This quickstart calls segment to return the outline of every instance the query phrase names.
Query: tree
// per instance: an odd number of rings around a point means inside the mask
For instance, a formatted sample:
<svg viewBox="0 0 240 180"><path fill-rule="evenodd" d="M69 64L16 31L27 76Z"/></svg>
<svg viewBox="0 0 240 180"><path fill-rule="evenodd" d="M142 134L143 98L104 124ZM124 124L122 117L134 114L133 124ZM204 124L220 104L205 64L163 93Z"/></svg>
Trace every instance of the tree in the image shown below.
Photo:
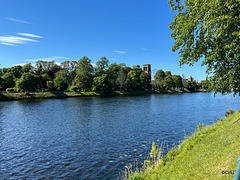
<svg viewBox="0 0 240 180"><path fill-rule="evenodd" d="M88 57L85 56L79 60L78 63L77 69L78 67L78 72L83 72L83 71L91 73L93 73L93 67L91 61Z"/></svg>
<svg viewBox="0 0 240 180"><path fill-rule="evenodd" d="M148 73L144 72L142 72L140 76L140 78L142 85L144 88L149 90L150 88L151 90L151 77Z"/></svg>
<svg viewBox="0 0 240 180"><path fill-rule="evenodd" d="M40 77L39 75L40 83L40 88L43 90L47 88L47 82L51 80L48 74L46 72L44 75L43 73Z"/></svg>
<svg viewBox="0 0 240 180"><path fill-rule="evenodd" d="M172 76L168 75L168 76L164 78L163 83L163 87L168 90L169 89L175 86L174 83Z"/></svg>
<svg viewBox="0 0 240 180"><path fill-rule="evenodd" d="M137 72L138 71L133 70L131 71L127 74L127 78L126 82L127 88L130 90L134 90L132 91L140 89L142 87L142 83L141 82L140 77ZM135 69L134 67L133 69Z"/></svg>
<svg viewBox="0 0 240 180"><path fill-rule="evenodd" d="M26 72L31 72L34 68L31 63L27 63L29 64L25 64L22 69L23 72L28 73Z"/></svg>
<svg viewBox="0 0 240 180"><path fill-rule="evenodd" d="M170 76L172 76L171 71L166 71L165 73L165 77Z"/></svg>
<svg viewBox="0 0 240 180"><path fill-rule="evenodd" d="M173 22L170 24L170 28L174 32L170 35L174 38L175 42L172 48L173 51L179 51L180 59L180 66L184 64L192 65L202 59L202 66L206 65L206 71L208 79L210 82L210 88L215 90L215 94L218 90L223 93L230 92L232 88L235 94L239 93L240 89L240 63L239 59L240 55L240 35L239 31L240 19L240 1L230 0L214 0L210 1L188 0L183 1L179 0L169 0L169 3L173 11L178 11L174 18Z"/></svg>
<svg viewBox="0 0 240 180"><path fill-rule="evenodd" d="M183 86L182 81L182 77L179 75L173 75L172 77L176 88L182 88Z"/></svg>
<svg viewBox="0 0 240 180"><path fill-rule="evenodd" d="M55 86L57 90L62 90L60 91L65 90L66 90L68 86L67 81L67 75L66 71L62 70L61 70L57 72L54 79L54 86Z"/></svg>
<svg viewBox="0 0 240 180"><path fill-rule="evenodd" d="M124 68L121 68L118 73L118 75L116 80L116 84L119 88L121 92L122 90L122 89L126 81L127 76L126 75L126 74L123 69Z"/></svg>
<svg viewBox="0 0 240 180"><path fill-rule="evenodd" d="M197 86L196 82L194 82L188 81L186 84L186 89L187 89L191 91L196 91L197 90Z"/></svg>
<svg viewBox="0 0 240 180"><path fill-rule="evenodd" d="M1 78L2 78L2 88L4 89L11 88L15 86L15 81L14 80L15 78L13 74L9 72L5 73Z"/></svg>
<svg viewBox="0 0 240 180"><path fill-rule="evenodd" d="M108 67L109 61L106 57L102 57L99 59L101 60L96 63L97 69L97 71L102 72L104 72Z"/></svg>
<svg viewBox="0 0 240 180"><path fill-rule="evenodd" d="M93 81L93 79L92 75L88 72L84 72L86 71L82 72L81 72L78 74L77 75L74 80L75 84L79 90L82 90L87 91L91 90L92 85Z"/></svg>
<svg viewBox="0 0 240 180"><path fill-rule="evenodd" d="M40 81L39 76L29 73L23 73L23 74L16 82L17 89L19 89L25 91L35 91L39 88L40 84Z"/></svg>
<svg viewBox="0 0 240 180"><path fill-rule="evenodd" d="M93 80L93 91L102 92L105 94L107 94L107 95L111 93L112 92L112 88L111 83L108 78L108 75L106 74L101 75L103 76L95 77Z"/></svg>
<svg viewBox="0 0 240 180"><path fill-rule="evenodd" d="M8 72L12 73L15 77L16 78L20 78L23 72L22 67L23 66L18 65L16 66L14 66L8 69Z"/></svg>
<svg viewBox="0 0 240 180"><path fill-rule="evenodd" d="M202 86L204 89L209 89L210 85L210 82L207 80L203 80L202 82L201 80Z"/></svg>
<svg viewBox="0 0 240 180"><path fill-rule="evenodd" d="M164 71L160 69L160 70L157 71L154 76L154 80L158 81L156 82L161 82L163 79L164 81L165 73Z"/></svg>
<svg viewBox="0 0 240 180"><path fill-rule="evenodd" d="M123 67L121 65L116 63L112 63L111 65L110 63L108 70L107 68L106 72L108 75L108 79L111 83L111 85L115 90L116 88L116 81L118 74L119 70Z"/></svg>

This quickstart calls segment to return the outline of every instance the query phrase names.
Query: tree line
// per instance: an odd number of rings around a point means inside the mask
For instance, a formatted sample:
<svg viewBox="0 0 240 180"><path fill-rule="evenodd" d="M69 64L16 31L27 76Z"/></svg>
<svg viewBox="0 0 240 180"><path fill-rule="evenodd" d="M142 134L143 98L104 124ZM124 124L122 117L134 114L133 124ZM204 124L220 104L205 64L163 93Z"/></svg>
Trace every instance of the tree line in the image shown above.
<svg viewBox="0 0 240 180"><path fill-rule="evenodd" d="M3 68L0 72L0 90L5 91L62 91L66 90L79 91L94 91L101 92L108 94L115 90L124 91L151 90L152 88L157 89L164 89L166 90L174 88L183 88L182 77L178 75L172 75L170 71L158 70L154 76L154 80L151 80L151 76L140 68L132 68L123 63L118 64L116 63L109 64L109 60L105 57L101 57L99 61L96 63L96 67L93 66L91 60L85 56L78 61L67 61L63 62L59 65L54 62L56 61L49 61L37 60L35 67L30 63L26 64L23 66L18 65L10 68ZM193 85L195 89L198 87L191 83L186 85L186 87Z"/></svg>

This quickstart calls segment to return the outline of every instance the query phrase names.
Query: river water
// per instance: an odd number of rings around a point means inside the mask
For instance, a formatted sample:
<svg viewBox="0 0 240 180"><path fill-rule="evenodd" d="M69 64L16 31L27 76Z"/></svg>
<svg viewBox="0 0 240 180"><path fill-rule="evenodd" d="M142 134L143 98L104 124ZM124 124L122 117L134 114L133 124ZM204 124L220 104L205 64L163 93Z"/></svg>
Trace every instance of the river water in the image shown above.
<svg viewBox="0 0 240 180"><path fill-rule="evenodd" d="M120 172L124 170L125 166L137 160L140 164L147 156L151 148L152 140L158 145L164 144L164 147L171 147L177 144L187 135L192 134L200 122L208 125L216 122L217 118L223 118L226 111L231 108L236 110L240 109L239 97L233 97L232 94L224 96L219 94L214 98L213 93L188 93L184 94L162 95L151 95L130 97L92 98L77 98L25 101L18 101L0 102L0 179L63 179L117 179Z"/></svg>

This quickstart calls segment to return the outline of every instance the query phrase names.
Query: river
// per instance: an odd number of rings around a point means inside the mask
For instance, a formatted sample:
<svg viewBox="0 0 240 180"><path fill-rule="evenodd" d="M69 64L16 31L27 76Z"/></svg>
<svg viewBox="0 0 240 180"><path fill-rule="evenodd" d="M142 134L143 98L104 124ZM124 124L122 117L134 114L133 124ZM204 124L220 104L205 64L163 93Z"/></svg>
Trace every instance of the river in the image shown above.
<svg viewBox="0 0 240 180"><path fill-rule="evenodd" d="M153 140L158 145L164 144L164 147L171 147L183 140L185 135L189 135L193 133L200 122L209 125L216 122L217 118L223 118L226 111L231 108L236 110L240 109L239 97L234 98L231 94L224 96L217 94L215 99L213 93L186 93L182 94L160 95L152 95L128 97L121 97L99 98L96 97L41 100L12 101L0 102L0 179L42 179L117 179L120 173L127 166L135 161L142 162L147 157Z"/></svg>

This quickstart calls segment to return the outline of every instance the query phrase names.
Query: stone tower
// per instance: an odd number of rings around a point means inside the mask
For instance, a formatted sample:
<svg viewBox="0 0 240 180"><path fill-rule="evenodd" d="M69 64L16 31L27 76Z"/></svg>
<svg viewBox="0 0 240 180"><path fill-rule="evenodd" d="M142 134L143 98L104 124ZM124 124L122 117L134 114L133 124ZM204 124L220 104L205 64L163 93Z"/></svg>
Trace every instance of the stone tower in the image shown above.
<svg viewBox="0 0 240 180"><path fill-rule="evenodd" d="M151 76L151 64L144 64L143 67L143 71L147 73Z"/></svg>

